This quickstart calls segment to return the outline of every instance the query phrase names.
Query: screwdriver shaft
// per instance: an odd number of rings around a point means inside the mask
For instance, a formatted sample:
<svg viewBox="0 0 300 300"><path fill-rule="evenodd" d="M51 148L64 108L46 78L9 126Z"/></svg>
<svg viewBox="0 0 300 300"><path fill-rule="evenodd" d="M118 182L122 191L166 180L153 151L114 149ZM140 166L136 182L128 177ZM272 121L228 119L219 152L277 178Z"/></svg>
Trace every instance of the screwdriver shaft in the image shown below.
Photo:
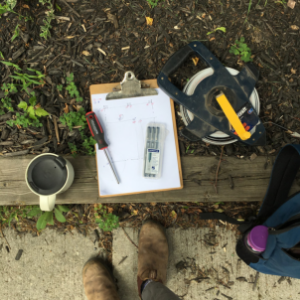
<svg viewBox="0 0 300 300"><path fill-rule="evenodd" d="M118 176L117 175L112 164L112 162L109 155L106 148L105 150L104 148L104 152L111 168L114 175L118 184L119 184Z"/></svg>

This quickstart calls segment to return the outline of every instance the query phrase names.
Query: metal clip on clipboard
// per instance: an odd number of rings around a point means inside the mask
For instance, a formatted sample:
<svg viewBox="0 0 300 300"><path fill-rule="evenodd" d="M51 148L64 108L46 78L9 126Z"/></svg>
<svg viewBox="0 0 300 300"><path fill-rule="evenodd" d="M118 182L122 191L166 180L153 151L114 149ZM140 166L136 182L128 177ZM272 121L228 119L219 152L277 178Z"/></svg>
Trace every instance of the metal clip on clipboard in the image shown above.
<svg viewBox="0 0 300 300"><path fill-rule="evenodd" d="M121 99L127 98L138 97L153 95L158 95L158 92L153 88L144 88L139 80L137 79L132 71L125 72L125 73L123 81L121 82L119 87L117 87L118 91L114 91L106 95L106 100Z"/></svg>

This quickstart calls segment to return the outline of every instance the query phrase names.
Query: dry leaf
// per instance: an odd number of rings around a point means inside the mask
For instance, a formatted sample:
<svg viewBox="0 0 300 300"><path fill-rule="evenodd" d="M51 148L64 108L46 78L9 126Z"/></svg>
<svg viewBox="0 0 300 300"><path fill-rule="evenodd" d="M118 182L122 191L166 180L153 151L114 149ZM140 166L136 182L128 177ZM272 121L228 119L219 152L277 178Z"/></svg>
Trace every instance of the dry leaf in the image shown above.
<svg viewBox="0 0 300 300"><path fill-rule="evenodd" d="M170 214L170 215L173 219L177 219L177 214L173 209Z"/></svg>
<svg viewBox="0 0 300 300"><path fill-rule="evenodd" d="M127 47L122 47L121 50L123 51L131 49L130 48L130 46L125 46Z"/></svg>
<svg viewBox="0 0 300 300"><path fill-rule="evenodd" d="M65 107L63 109L64 113L67 113L65 114L69 113L69 107L65 102Z"/></svg>
<svg viewBox="0 0 300 300"><path fill-rule="evenodd" d="M296 74L296 70L292 68L291 67L291 72L292 74Z"/></svg>
<svg viewBox="0 0 300 300"><path fill-rule="evenodd" d="M82 54L86 56L91 56L91 53L85 50L81 52L83 53Z"/></svg>
<svg viewBox="0 0 300 300"><path fill-rule="evenodd" d="M291 25L291 29L294 30L299 30L299 27L296 25Z"/></svg>
<svg viewBox="0 0 300 300"><path fill-rule="evenodd" d="M138 210L133 210L133 214L136 215L138 215Z"/></svg>
<svg viewBox="0 0 300 300"><path fill-rule="evenodd" d="M106 52L102 49L101 48L97 48L98 51L102 53L102 54L106 56Z"/></svg>
<svg viewBox="0 0 300 300"><path fill-rule="evenodd" d="M113 208L111 207L107 207L108 214L109 213L113 213Z"/></svg>
<svg viewBox="0 0 300 300"><path fill-rule="evenodd" d="M71 39L75 37L76 36L68 36L65 38L70 39Z"/></svg>
<svg viewBox="0 0 300 300"><path fill-rule="evenodd" d="M21 7L26 8L30 9L29 8L29 6L25 4Z"/></svg>
<svg viewBox="0 0 300 300"><path fill-rule="evenodd" d="M146 21L147 25L152 26L153 24L153 18L148 17L144 17L146 18Z"/></svg>
<svg viewBox="0 0 300 300"><path fill-rule="evenodd" d="M149 203L152 205L150 206L156 206L156 204L158 203L154 202Z"/></svg>
<svg viewBox="0 0 300 300"><path fill-rule="evenodd" d="M291 8L292 9L294 9L296 2L293 0L289 0L287 4L287 6Z"/></svg>
<svg viewBox="0 0 300 300"><path fill-rule="evenodd" d="M107 12L107 16L110 22L113 23L113 24L116 30L119 26L118 25L118 21L116 16L112 14L108 13Z"/></svg>
<svg viewBox="0 0 300 300"><path fill-rule="evenodd" d="M199 58L197 57L193 57L192 60L195 66L196 66L199 60Z"/></svg>
<svg viewBox="0 0 300 300"><path fill-rule="evenodd" d="M83 107L80 105L73 105L73 108L77 111L78 111Z"/></svg>

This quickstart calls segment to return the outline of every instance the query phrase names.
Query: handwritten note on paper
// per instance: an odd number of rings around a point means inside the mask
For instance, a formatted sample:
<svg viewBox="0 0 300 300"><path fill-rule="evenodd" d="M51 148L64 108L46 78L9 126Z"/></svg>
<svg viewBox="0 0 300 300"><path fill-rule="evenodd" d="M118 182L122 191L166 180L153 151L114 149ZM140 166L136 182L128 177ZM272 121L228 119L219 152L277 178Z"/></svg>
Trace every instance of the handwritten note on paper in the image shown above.
<svg viewBox="0 0 300 300"><path fill-rule="evenodd" d="M105 138L108 144L108 150L121 183L117 184L103 151L97 150L98 177L100 190L100 196L127 194L156 190L162 190L176 188L180 188L180 179L174 133L170 100L160 89L157 89L159 95L116 100L105 100L107 94L96 94L92 95L92 101L93 109L100 121L105 133ZM163 156L162 161L162 177L158 179L148 179L143 177L143 165L146 130L147 125L151 122L164 123L168 132L166 136Z"/></svg>

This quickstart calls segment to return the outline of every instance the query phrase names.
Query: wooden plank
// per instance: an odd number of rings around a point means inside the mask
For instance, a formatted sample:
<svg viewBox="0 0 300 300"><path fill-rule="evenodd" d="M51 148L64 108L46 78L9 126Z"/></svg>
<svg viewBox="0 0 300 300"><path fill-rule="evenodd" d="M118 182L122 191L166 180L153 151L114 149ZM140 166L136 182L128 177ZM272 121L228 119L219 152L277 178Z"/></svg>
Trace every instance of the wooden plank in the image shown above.
<svg viewBox="0 0 300 300"><path fill-rule="evenodd" d="M182 157L182 163L184 183L184 188L181 190L117 197L105 198L99 198L98 193L97 176L95 158L86 156L73 158L67 157L75 168L75 179L71 188L65 193L58 195L57 200L57 204L68 203L130 203L149 202L175 202L179 201L186 202L251 201L261 201L265 195L271 171L271 163L265 170L266 157L258 157L253 161L246 159L239 159L232 157L225 157L221 164L218 179L218 194L214 187L215 177L217 165L219 160L218 157L192 157L186 156ZM33 156L23 156L25 157L4 158L0 158L1 167L0 170L0 205L21 205L38 204L38 197L29 191L24 179L26 167ZM292 192L299 190L299 187L294 183ZM234 184L234 188L231 190L230 176ZM200 180L200 185L192 181L192 179Z"/></svg>

